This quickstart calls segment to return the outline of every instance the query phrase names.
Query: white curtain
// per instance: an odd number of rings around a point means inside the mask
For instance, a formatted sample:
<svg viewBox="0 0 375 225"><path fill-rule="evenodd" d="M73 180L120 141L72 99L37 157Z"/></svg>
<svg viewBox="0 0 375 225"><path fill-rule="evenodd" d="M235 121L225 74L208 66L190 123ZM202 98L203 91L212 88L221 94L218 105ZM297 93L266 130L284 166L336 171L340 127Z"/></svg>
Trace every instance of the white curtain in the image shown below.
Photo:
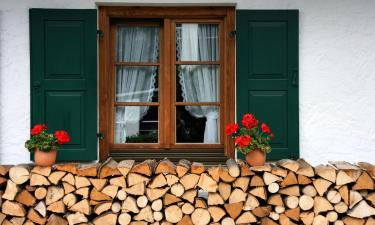
<svg viewBox="0 0 375 225"><path fill-rule="evenodd" d="M218 60L218 29L217 25L201 24L181 24L180 30L177 33L177 57L182 61L214 61ZM214 65L180 65L178 73L179 79L182 89L182 94L184 102L219 102L219 67ZM218 130L219 107L215 106L185 106L186 110L193 116L197 118L205 117L206 121L204 135L204 143L219 143Z"/></svg>
<svg viewBox="0 0 375 225"><path fill-rule="evenodd" d="M117 43L116 48L117 56L117 61L122 62L156 62L158 59L159 27L148 27L126 26L124 27L119 27L117 31ZM155 85L157 72L157 67L137 67L139 66L127 67L122 66L117 67L116 76L116 102L148 102L152 101L153 94L155 89ZM148 106L128 106L124 107L116 107L116 116L115 143L126 143L126 136L137 134L139 130L139 121L146 115L149 108Z"/></svg>

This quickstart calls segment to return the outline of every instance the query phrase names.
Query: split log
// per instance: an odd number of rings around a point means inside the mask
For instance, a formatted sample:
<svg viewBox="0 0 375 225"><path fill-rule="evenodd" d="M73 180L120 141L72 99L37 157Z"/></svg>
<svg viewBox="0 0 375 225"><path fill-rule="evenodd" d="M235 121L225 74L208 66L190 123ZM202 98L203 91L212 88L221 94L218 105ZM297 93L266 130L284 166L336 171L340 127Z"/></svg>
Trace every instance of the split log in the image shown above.
<svg viewBox="0 0 375 225"><path fill-rule="evenodd" d="M89 222L88 221L88 220L84 214L79 212L78 212L74 214L70 214L65 217L67 218L69 225L71 225L85 223Z"/></svg>
<svg viewBox="0 0 375 225"><path fill-rule="evenodd" d="M120 171L117 169L118 165L118 163L114 160L112 158L108 158L99 168L99 178L104 178L108 177L121 175Z"/></svg>
<svg viewBox="0 0 375 225"><path fill-rule="evenodd" d="M47 194L47 189L43 187L39 187L35 190L34 195L36 198L36 199L40 200L45 198Z"/></svg>
<svg viewBox="0 0 375 225"><path fill-rule="evenodd" d="M181 209L183 213L184 214L185 214L189 215L193 213L194 209L195 209L193 205L189 203L184 203L181 208Z"/></svg>
<svg viewBox="0 0 375 225"><path fill-rule="evenodd" d="M231 176L229 173L228 169L225 167L219 167L219 171L218 169L220 179L225 182L229 183L234 182L234 181L236 178Z"/></svg>
<svg viewBox="0 0 375 225"><path fill-rule="evenodd" d="M154 222L153 212L152 211L150 206L146 206L146 207L141 209L139 213L133 217L134 220L139 221L145 221L150 223Z"/></svg>
<svg viewBox="0 0 375 225"><path fill-rule="evenodd" d="M180 179L180 183L184 186L185 190L194 189L197 184L199 180L200 176L196 174L188 174L186 175L181 178Z"/></svg>
<svg viewBox="0 0 375 225"><path fill-rule="evenodd" d="M247 194L243 191L242 190L237 188L238 189L233 190L229 198L229 203L245 202L247 197ZM255 188L249 192L255 196L265 199L265 191L263 187L258 187L260 188Z"/></svg>
<svg viewBox="0 0 375 225"><path fill-rule="evenodd" d="M155 188L153 189L147 188L146 193L147 198L151 201L153 201L157 199L162 197L162 196L166 194L166 192L170 189L168 187L161 189Z"/></svg>
<svg viewBox="0 0 375 225"><path fill-rule="evenodd" d="M350 190L349 193L349 200L350 198L349 205L349 209L353 208L356 204L360 202L363 198L361 194L359 192Z"/></svg>
<svg viewBox="0 0 375 225"><path fill-rule="evenodd" d="M230 158L226 161L226 166L227 164L229 174L233 177L237 177L240 176L240 172L241 172L239 167L237 163L234 159Z"/></svg>
<svg viewBox="0 0 375 225"><path fill-rule="evenodd" d="M167 181L168 186L171 186L176 183L179 182L179 177L175 176L176 175L167 174L165 177Z"/></svg>
<svg viewBox="0 0 375 225"><path fill-rule="evenodd" d="M266 217L270 214L271 210L271 206L261 206L263 207L258 207L252 210L251 212L257 217L261 218ZM278 205L277 207L279 207Z"/></svg>
<svg viewBox="0 0 375 225"><path fill-rule="evenodd" d="M46 218L41 217L33 208L30 208L27 215L27 218L35 223L40 224L45 224L46 222Z"/></svg>
<svg viewBox="0 0 375 225"><path fill-rule="evenodd" d="M21 191L15 198L15 202L16 201L22 204L30 207L31 206L35 204L36 203L36 199L32 194L31 195L29 191L25 190Z"/></svg>
<svg viewBox="0 0 375 225"><path fill-rule="evenodd" d="M229 217L225 217L222 221L221 224L224 225L235 225L235 222L233 218Z"/></svg>
<svg viewBox="0 0 375 225"><path fill-rule="evenodd" d="M151 208L155 211L161 211L163 207L163 203L161 199L156 199L158 200L154 200L151 205Z"/></svg>
<svg viewBox="0 0 375 225"><path fill-rule="evenodd" d="M265 184L263 180L260 176L254 175L251 180L250 185L250 187L260 187L265 186Z"/></svg>
<svg viewBox="0 0 375 225"><path fill-rule="evenodd" d="M186 191L181 197L181 198L186 200L187 201L191 203L194 203L194 200L197 195L197 190L193 189Z"/></svg>
<svg viewBox="0 0 375 225"><path fill-rule="evenodd" d="M31 173L37 174L47 177L50 175L52 168L48 166L34 166L31 171Z"/></svg>
<svg viewBox="0 0 375 225"><path fill-rule="evenodd" d="M7 183L5 191L3 195L2 196L3 199L12 200L14 200L19 190L17 184L12 181L13 180L8 180Z"/></svg>
<svg viewBox="0 0 375 225"><path fill-rule="evenodd" d="M340 186L343 185L354 182L356 181L345 172L346 171L340 170L337 175L336 180L336 185Z"/></svg>
<svg viewBox="0 0 375 225"><path fill-rule="evenodd" d="M322 212L326 212L332 210L333 210L333 206L331 204L326 198L318 196L317 195L314 199L314 213L317 215Z"/></svg>
<svg viewBox="0 0 375 225"><path fill-rule="evenodd" d="M281 178L280 177L268 172L266 172L263 174L263 178L265 185L269 185L273 183L281 181Z"/></svg>
<svg viewBox="0 0 375 225"><path fill-rule="evenodd" d="M165 217L168 222L173 223L178 223L182 218L183 214L181 208L176 205L171 205L173 206L168 206L165 210ZM203 220L205 218L198 218ZM194 212L192 216L193 218L194 216ZM198 210L197 208L195 211ZM195 222L194 224L196 224ZM194 219L193 220L194 222Z"/></svg>
<svg viewBox="0 0 375 225"><path fill-rule="evenodd" d="M252 171L261 172L271 172L272 168L271 164L267 163L263 164L265 165L259 166L254 166L250 168Z"/></svg>
<svg viewBox="0 0 375 225"><path fill-rule="evenodd" d="M23 222L27 219L26 218L20 217L13 217L10 221L11 224L16 225L21 225L25 223ZM30 223L32 223L31 220Z"/></svg>
<svg viewBox="0 0 375 225"><path fill-rule="evenodd" d="M47 211L52 211L50 212L65 214L66 210L65 206L62 200L58 200L60 201L57 201L53 203L52 203L47 207Z"/></svg>
<svg viewBox="0 0 375 225"><path fill-rule="evenodd" d="M197 208L204 208L206 209L208 207L206 201L203 199L199 197L198 196L195 200L195 204L194 207Z"/></svg>
<svg viewBox="0 0 375 225"><path fill-rule="evenodd" d="M224 201L228 200L231 193L231 185L227 183L221 182L220 182L218 186L218 189L219 193L223 199Z"/></svg>
<svg viewBox="0 0 375 225"><path fill-rule="evenodd" d="M56 186L52 186L48 187L46 198L46 202L45 200L46 205L50 205L50 204L59 200L63 198L64 196L64 189L60 187Z"/></svg>
<svg viewBox="0 0 375 225"><path fill-rule="evenodd" d="M258 207L259 207L260 204L257 198L254 196L250 194L248 194L246 201L243 207L243 210L247 211L252 210Z"/></svg>
<svg viewBox="0 0 375 225"><path fill-rule="evenodd" d="M237 159L237 162L240 167L241 171L241 176L243 177L247 176L251 176L255 174L250 168L248 164L244 161L239 159Z"/></svg>
<svg viewBox="0 0 375 225"><path fill-rule="evenodd" d="M90 164L83 165L85 164L80 164L77 168L77 173L79 176L90 177L95 177L97 176L97 172L99 165L98 163L90 163Z"/></svg>
<svg viewBox="0 0 375 225"><path fill-rule="evenodd" d="M67 195L66 194L63 198L63 202L65 206L66 205L68 208L74 205L74 203L75 205L77 201L77 197L73 194L71 193Z"/></svg>
<svg viewBox="0 0 375 225"><path fill-rule="evenodd" d="M299 198L295 196L289 196L285 197L285 204L288 208L292 209L297 208L297 207L299 203Z"/></svg>
<svg viewBox="0 0 375 225"><path fill-rule="evenodd" d="M210 214L208 210L206 209L200 208L196 208L198 209L195 209L191 216L192 221L194 225L207 225L209 223L210 219Z"/></svg>
<svg viewBox="0 0 375 225"><path fill-rule="evenodd" d="M339 213L343 213L347 212L348 208L348 207L344 202L340 202L334 205L334 207L335 211Z"/></svg>
<svg viewBox="0 0 375 225"><path fill-rule="evenodd" d="M167 159L164 159L160 161L156 167L155 172L155 174L161 174L159 173L168 174L176 174L176 166L171 161Z"/></svg>
<svg viewBox="0 0 375 225"><path fill-rule="evenodd" d="M50 216L49 217L47 221L47 225L68 225L68 222L63 218L54 214L53 214Z"/></svg>
<svg viewBox="0 0 375 225"><path fill-rule="evenodd" d="M241 214L236 220L236 224L249 224L257 222L257 218L250 212L245 212Z"/></svg>
<svg viewBox="0 0 375 225"><path fill-rule="evenodd" d="M11 200L7 200L1 205L2 213L12 216L16 216L23 217L26 215L26 211L22 204L15 202L9 201Z"/></svg>
<svg viewBox="0 0 375 225"><path fill-rule="evenodd" d="M118 190L119 187L115 185L107 185L107 186L103 188L101 192L107 195L108 196L110 196L113 200L116 197Z"/></svg>
<svg viewBox="0 0 375 225"><path fill-rule="evenodd" d="M219 182L220 178L220 172L221 168L216 166L217 167L211 167L207 169L208 174L217 182Z"/></svg>
<svg viewBox="0 0 375 225"><path fill-rule="evenodd" d="M332 183L331 182L321 178L319 178L315 180L314 179L313 184L314 186L320 196L323 196L328 189Z"/></svg>
<svg viewBox="0 0 375 225"><path fill-rule="evenodd" d="M88 200L86 199L84 199L80 201L75 204L68 209L75 212L80 212L85 214L86 215L90 215L91 213L91 208Z"/></svg>
<svg viewBox="0 0 375 225"><path fill-rule="evenodd" d="M46 205L45 205L44 201L40 201L34 208L42 217L46 217L47 211Z"/></svg>
<svg viewBox="0 0 375 225"><path fill-rule="evenodd" d="M297 176L298 184L303 185L307 185L313 182L312 181L310 178L303 175L298 174L300 175Z"/></svg>
<svg viewBox="0 0 375 225"><path fill-rule="evenodd" d="M135 162L134 160L122 160L124 161L120 161L117 165L117 168L120 173L125 177L126 177L128 173L129 173L133 166Z"/></svg>
<svg viewBox="0 0 375 225"><path fill-rule="evenodd" d="M362 173L358 179L355 184L352 188L352 190L374 190L374 183L373 179L369 176L367 172L362 172Z"/></svg>
<svg viewBox="0 0 375 225"><path fill-rule="evenodd" d="M236 219L240 214L242 210L243 206L243 202L236 202L238 203L233 203L225 204L224 207L227 213L231 218Z"/></svg>
<svg viewBox="0 0 375 225"><path fill-rule="evenodd" d="M336 169L331 166L326 166L320 165L313 168L315 169L315 173L319 176L333 183L337 182L336 181Z"/></svg>
<svg viewBox="0 0 375 225"><path fill-rule="evenodd" d="M148 183L150 180L150 178L144 176L139 174L133 173L129 173L127 176L127 183L129 187L130 187L137 184L142 183Z"/></svg>
<svg viewBox="0 0 375 225"><path fill-rule="evenodd" d="M212 206L208 208L209 213L213 220L213 222L218 222L224 217L226 213L222 208L216 206Z"/></svg>
<svg viewBox="0 0 375 225"><path fill-rule="evenodd" d="M296 176L294 172L293 171L289 171L289 173L287 175L280 184L282 186L280 187L285 187L298 184L298 181Z"/></svg>
<svg viewBox="0 0 375 225"><path fill-rule="evenodd" d="M63 171L70 173L74 175L78 174L77 173L77 168L78 164L76 163L65 163L61 164L57 164L55 167L56 170Z"/></svg>
<svg viewBox="0 0 375 225"><path fill-rule="evenodd" d="M148 159L144 161L133 166L130 172L135 173L137 173L142 174L146 176L150 176L152 175L154 170L155 170L156 164L156 162L157 161Z"/></svg>
<svg viewBox="0 0 375 225"><path fill-rule="evenodd" d="M311 225L313 223L314 217L314 213L312 212L303 212L300 214L300 218L303 223L303 224L307 225Z"/></svg>
<svg viewBox="0 0 375 225"><path fill-rule="evenodd" d="M266 191L264 187L259 187L255 188L249 191L249 193L264 200L266 200L267 196L267 195ZM232 193L233 195L233 192Z"/></svg>
<svg viewBox="0 0 375 225"><path fill-rule="evenodd" d="M321 215L316 215L318 216L315 216L313 221L313 225L328 225L328 221L327 218Z"/></svg>
<svg viewBox="0 0 375 225"><path fill-rule="evenodd" d="M301 165L297 162L293 160L288 159L284 159L282 160L278 160L276 164L284 168L294 172L297 172L300 166Z"/></svg>
<svg viewBox="0 0 375 225"><path fill-rule="evenodd" d="M185 215L177 224L178 225L193 225L193 223L190 216L189 215Z"/></svg>
<svg viewBox="0 0 375 225"><path fill-rule="evenodd" d="M24 183L29 180L29 177L30 173L28 169L26 167L22 166L15 166L9 169L9 177L14 183L19 185Z"/></svg>
<svg viewBox="0 0 375 225"><path fill-rule="evenodd" d="M144 195L145 191L145 187L144 183L139 183L137 184L132 186L128 188L125 188L125 190L128 194L135 195Z"/></svg>
<svg viewBox="0 0 375 225"><path fill-rule="evenodd" d="M276 193L278 192L280 187L279 188L279 184L275 183L272 183L268 185L267 190L271 193Z"/></svg>
<svg viewBox="0 0 375 225"><path fill-rule="evenodd" d="M221 194L215 193L209 193L208 195L207 202L209 206L218 205L222 205L224 204L224 200L223 199L220 195Z"/></svg>
<svg viewBox="0 0 375 225"><path fill-rule="evenodd" d="M312 166L303 159L298 159L297 161L299 164L299 168L296 173L300 175L301 175L308 177L314 177L315 174L313 169Z"/></svg>
<svg viewBox="0 0 375 225"><path fill-rule="evenodd" d="M341 196L341 197L345 203L345 204L349 205L350 204L349 199L349 191L347 186L345 185L341 187L338 190Z"/></svg>
<svg viewBox="0 0 375 225"><path fill-rule="evenodd" d="M90 199L96 201L102 201L111 200L111 197L99 191L95 188L94 187L90 193Z"/></svg>
<svg viewBox="0 0 375 225"><path fill-rule="evenodd" d="M299 221L300 217L300 208L298 207L295 208L286 210L285 213L286 216L291 219L295 221Z"/></svg>
<svg viewBox="0 0 375 225"><path fill-rule="evenodd" d="M313 208L314 204L314 199L310 196L306 195L302 195L299 199L299 200L298 204L301 209L305 211L307 211Z"/></svg>
<svg viewBox="0 0 375 225"><path fill-rule="evenodd" d="M118 223L121 225L128 225L131 221L131 215L127 213L121 213L118 218Z"/></svg>
<svg viewBox="0 0 375 225"><path fill-rule="evenodd" d="M300 190L298 185L293 185L295 186L289 186L291 187L284 188L279 191L280 194L282 194L290 196L300 196Z"/></svg>
<svg viewBox="0 0 375 225"><path fill-rule="evenodd" d="M197 186L204 190L204 191L211 192L216 192L216 191L218 187L217 182L213 179L206 173L202 173L200 176L199 180L197 184Z"/></svg>
<svg viewBox="0 0 375 225"><path fill-rule="evenodd" d="M74 176L70 173L67 173L62 179L63 182L66 182L73 186L75 186L75 180Z"/></svg>
<svg viewBox="0 0 375 225"><path fill-rule="evenodd" d="M150 188L158 188L163 187L167 185L167 181L165 176L162 174L160 174L156 176L151 182L148 186Z"/></svg>
<svg viewBox="0 0 375 225"><path fill-rule="evenodd" d="M170 189L171 193L174 195L178 197L180 197L184 194L185 190L183 185L180 183L175 183L177 184L172 185Z"/></svg>
<svg viewBox="0 0 375 225"><path fill-rule="evenodd" d="M340 193L334 190L330 190L330 192L329 190L326 196L327 200L334 204L338 203L342 200L341 199Z"/></svg>
<svg viewBox="0 0 375 225"><path fill-rule="evenodd" d="M103 214L95 218L92 222L95 225L116 225L117 219L117 214L109 212L104 214Z"/></svg>
<svg viewBox="0 0 375 225"><path fill-rule="evenodd" d="M369 206L365 200L361 200L355 207L350 210L349 210L347 215L356 218L364 218L369 217L375 215L375 210L373 207Z"/></svg>
<svg viewBox="0 0 375 225"><path fill-rule="evenodd" d="M91 184L99 191L101 191L107 183L109 181L106 179L101 179L91 178L89 179Z"/></svg>
<svg viewBox="0 0 375 225"><path fill-rule="evenodd" d="M122 210L126 212L140 213L139 212L139 208L137 206L136 201L132 196L128 196L123 202L122 206Z"/></svg>
<svg viewBox="0 0 375 225"><path fill-rule="evenodd" d="M52 173L48 176L48 179L52 184L57 185L64 176L65 176L66 172L64 171L56 171Z"/></svg>
<svg viewBox="0 0 375 225"><path fill-rule="evenodd" d="M126 186L126 182L124 177L122 176L118 176L120 177L114 177L109 180L109 183L112 185L119 186L117 187L125 188Z"/></svg>
<svg viewBox="0 0 375 225"><path fill-rule="evenodd" d="M187 160L183 159L181 159L178 163L176 167L176 170L178 177L182 177L183 176L188 172L189 172L189 171L191 167L191 162Z"/></svg>
<svg viewBox="0 0 375 225"><path fill-rule="evenodd" d="M285 178L287 176L288 170L275 166L274 165L271 169L271 173L277 176Z"/></svg>
<svg viewBox="0 0 375 225"><path fill-rule="evenodd" d="M267 204L277 206L283 206L284 204L280 194L273 194L275 195L271 195L268 199Z"/></svg>
<svg viewBox="0 0 375 225"><path fill-rule="evenodd" d="M75 191L74 193L78 195L82 196L82 198L88 198L90 189L89 187L85 187L81 188Z"/></svg>

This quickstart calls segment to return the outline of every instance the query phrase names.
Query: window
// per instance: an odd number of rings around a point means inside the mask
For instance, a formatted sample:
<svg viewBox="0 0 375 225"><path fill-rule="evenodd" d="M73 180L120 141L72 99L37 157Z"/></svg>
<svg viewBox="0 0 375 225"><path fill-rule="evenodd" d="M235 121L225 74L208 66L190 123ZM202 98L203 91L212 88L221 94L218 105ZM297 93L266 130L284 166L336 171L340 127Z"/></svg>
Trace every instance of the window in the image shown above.
<svg viewBox="0 0 375 225"><path fill-rule="evenodd" d="M101 160L111 156L123 156L130 153L153 152L157 150L167 150L159 157L167 157L170 153L203 152L219 152L233 155L233 149L229 147L228 140L223 131L226 123L234 121L234 41L230 34L234 26L234 9L230 7L114 7L100 7L100 28L105 34L99 41L100 53L100 130L105 135L100 144Z"/></svg>

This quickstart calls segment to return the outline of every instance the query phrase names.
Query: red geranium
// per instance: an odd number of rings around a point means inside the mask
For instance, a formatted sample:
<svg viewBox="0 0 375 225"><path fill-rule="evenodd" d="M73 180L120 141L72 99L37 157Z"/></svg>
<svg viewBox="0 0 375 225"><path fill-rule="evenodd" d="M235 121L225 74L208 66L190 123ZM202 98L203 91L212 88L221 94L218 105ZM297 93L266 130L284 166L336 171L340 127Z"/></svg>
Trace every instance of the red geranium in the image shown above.
<svg viewBox="0 0 375 225"><path fill-rule="evenodd" d="M54 135L57 140L58 144L60 144L61 145L66 143L70 141L70 138L67 132L63 130L59 130L55 132Z"/></svg>
<svg viewBox="0 0 375 225"><path fill-rule="evenodd" d="M268 136L270 140L273 140L274 138L274 134L272 133L271 132Z"/></svg>
<svg viewBox="0 0 375 225"><path fill-rule="evenodd" d="M235 140L235 144L241 148L243 148L249 145L251 140L251 137L250 136L246 134L246 135L236 137Z"/></svg>
<svg viewBox="0 0 375 225"><path fill-rule="evenodd" d="M261 127L262 131L265 133L270 133L271 132L269 126L267 124L263 123L262 122Z"/></svg>
<svg viewBox="0 0 375 225"><path fill-rule="evenodd" d="M236 133L237 132L239 128L238 124L234 123L235 124L228 124L225 129L225 131L228 136L234 134L232 133Z"/></svg>
<svg viewBox="0 0 375 225"><path fill-rule="evenodd" d="M42 131L47 129L47 126L43 124L37 124L31 129L31 133L33 136L36 135L40 134Z"/></svg>
<svg viewBox="0 0 375 225"><path fill-rule="evenodd" d="M242 121L242 125L248 129L251 129L258 125L258 121L253 114L249 114L249 113L244 115Z"/></svg>

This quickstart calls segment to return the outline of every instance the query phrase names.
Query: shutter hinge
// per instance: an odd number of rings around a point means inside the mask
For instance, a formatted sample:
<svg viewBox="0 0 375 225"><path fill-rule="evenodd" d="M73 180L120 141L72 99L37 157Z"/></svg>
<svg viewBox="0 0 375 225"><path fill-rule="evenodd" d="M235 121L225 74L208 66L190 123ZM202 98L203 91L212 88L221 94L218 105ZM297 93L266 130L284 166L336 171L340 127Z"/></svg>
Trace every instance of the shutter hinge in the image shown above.
<svg viewBox="0 0 375 225"><path fill-rule="evenodd" d="M101 30L97 30L97 32L96 32L98 37L101 38L104 36L104 32Z"/></svg>
<svg viewBox="0 0 375 225"><path fill-rule="evenodd" d="M231 37L235 37L236 35L236 30L232 30L234 31L230 31L230 35Z"/></svg>
<svg viewBox="0 0 375 225"><path fill-rule="evenodd" d="M102 133L97 133L97 137L99 140L103 140L104 138L104 134Z"/></svg>

